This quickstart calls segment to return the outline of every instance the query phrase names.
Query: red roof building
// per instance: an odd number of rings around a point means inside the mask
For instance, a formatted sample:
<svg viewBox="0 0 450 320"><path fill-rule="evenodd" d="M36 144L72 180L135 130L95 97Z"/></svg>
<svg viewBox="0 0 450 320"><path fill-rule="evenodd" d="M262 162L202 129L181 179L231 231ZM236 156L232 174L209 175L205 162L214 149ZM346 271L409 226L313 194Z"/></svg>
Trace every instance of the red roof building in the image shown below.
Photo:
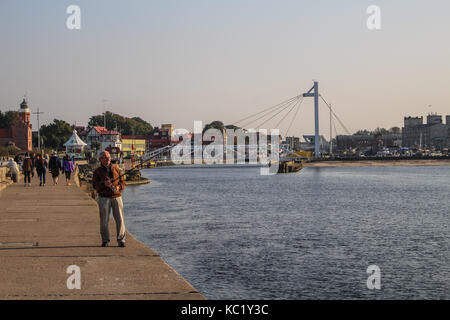
<svg viewBox="0 0 450 320"><path fill-rule="evenodd" d="M84 138L86 143L91 150L93 142L99 143L100 147L99 151L102 151L109 147L116 147L120 149L122 148L121 138L121 134L119 132L112 130L108 130L103 127L98 126L90 128L86 135L80 133L80 138Z"/></svg>

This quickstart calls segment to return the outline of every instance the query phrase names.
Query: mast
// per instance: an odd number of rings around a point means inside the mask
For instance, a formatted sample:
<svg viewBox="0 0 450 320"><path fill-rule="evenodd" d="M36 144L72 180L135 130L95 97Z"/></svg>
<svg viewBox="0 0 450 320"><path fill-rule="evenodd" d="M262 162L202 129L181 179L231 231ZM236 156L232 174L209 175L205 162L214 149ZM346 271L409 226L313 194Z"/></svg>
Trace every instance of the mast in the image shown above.
<svg viewBox="0 0 450 320"><path fill-rule="evenodd" d="M37 108L37 112L32 113L37 115L38 127L38 149L41 150L41 146L40 131L40 114L42 114L45 112L40 112L39 108Z"/></svg>
<svg viewBox="0 0 450 320"><path fill-rule="evenodd" d="M330 105L330 152L329 152L331 157L332 153L332 133L333 135L332 128L332 114L331 103Z"/></svg>

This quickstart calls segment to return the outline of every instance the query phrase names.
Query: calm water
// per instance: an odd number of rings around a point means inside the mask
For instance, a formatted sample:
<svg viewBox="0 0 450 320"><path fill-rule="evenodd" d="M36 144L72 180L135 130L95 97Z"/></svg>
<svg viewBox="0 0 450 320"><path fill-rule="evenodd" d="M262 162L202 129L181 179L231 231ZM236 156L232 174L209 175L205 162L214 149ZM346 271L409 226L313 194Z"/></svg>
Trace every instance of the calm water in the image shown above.
<svg viewBox="0 0 450 320"><path fill-rule="evenodd" d="M192 285L209 299L420 299L438 298L450 299L450 229L450 167L400 167L306 168L298 173L272 176L260 176L258 168L209 168L201 169L177 167L145 170L142 174L152 180L150 185L128 187L124 197L126 223L130 232L155 250ZM381 290L367 290L367 266L377 264L381 270Z"/></svg>

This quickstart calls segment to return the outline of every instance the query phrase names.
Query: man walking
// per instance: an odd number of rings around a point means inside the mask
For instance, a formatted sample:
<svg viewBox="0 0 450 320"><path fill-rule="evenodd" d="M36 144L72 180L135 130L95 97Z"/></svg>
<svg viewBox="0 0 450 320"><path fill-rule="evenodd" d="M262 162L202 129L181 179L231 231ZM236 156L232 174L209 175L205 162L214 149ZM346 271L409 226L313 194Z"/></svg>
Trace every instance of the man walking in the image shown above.
<svg viewBox="0 0 450 320"><path fill-rule="evenodd" d="M25 187L31 187L31 174L33 167L32 159L30 157L28 153L26 153L25 158L23 162L22 167L24 175L24 183Z"/></svg>
<svg viewBox="0 0 450 320"><path fill-rule="evenodd" d="M61 168L60 166L60 162L58 158L57 153L56 151L53 151L52 155L50 158L48 168L49 166L49 170L51 173L53 181L53 185L57 185L58 181L59 173Z"/></svg>
<svg viewBox="0 0 450 320"><path fill-rule="evenodd" d="M34 178L34 169L36 166L36 155L37 154L33 153L29 155L31 156L30 157L32 161L32 164L31 177Z"/></svg>
<svg viewBox="0 0 450 320"><path fill-rule="evenodd" d="M111 165L111 158L109 152L105 151L101 153L100 158L101 166L94 171L93 178L93 186L98 194L98 201L100 216L100 231L102 239L102 247L107 247L110 241L109 224L110 211L112 210L116 225L117 235L117 240L119 247L125 247L125 228L123 214L123 204L121 194L126 186L119 168L115 165Z"/></svg>

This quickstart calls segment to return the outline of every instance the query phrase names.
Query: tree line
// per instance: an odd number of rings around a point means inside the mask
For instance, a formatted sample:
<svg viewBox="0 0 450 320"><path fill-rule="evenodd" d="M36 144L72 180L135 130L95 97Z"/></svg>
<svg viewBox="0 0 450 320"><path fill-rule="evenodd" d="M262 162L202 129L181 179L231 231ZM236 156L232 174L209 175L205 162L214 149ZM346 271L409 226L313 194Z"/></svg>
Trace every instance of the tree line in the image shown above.
<svg viewBox="0 0 450 320"><path fill-rule="evenodd" d="M88 123L88 127L100 126L104 126L106 121L106 128L109 130L114 130L119 132L124 135L141 135L146 134L153 130L152 125L139 117L128 118L108 111L103 115L96 115L91 117Z"/></svg>
<svg viewBox="0 0 450 320"><path fill-rule="evenodd" d="M401 129L398 127L393 127L389 129L381 128L376 128L375 130L371 131L365 129L363 130L359 130L352 135L365 135L369 136L377 135L381 134L381 135L400 134L401 134Z"/></svg>

